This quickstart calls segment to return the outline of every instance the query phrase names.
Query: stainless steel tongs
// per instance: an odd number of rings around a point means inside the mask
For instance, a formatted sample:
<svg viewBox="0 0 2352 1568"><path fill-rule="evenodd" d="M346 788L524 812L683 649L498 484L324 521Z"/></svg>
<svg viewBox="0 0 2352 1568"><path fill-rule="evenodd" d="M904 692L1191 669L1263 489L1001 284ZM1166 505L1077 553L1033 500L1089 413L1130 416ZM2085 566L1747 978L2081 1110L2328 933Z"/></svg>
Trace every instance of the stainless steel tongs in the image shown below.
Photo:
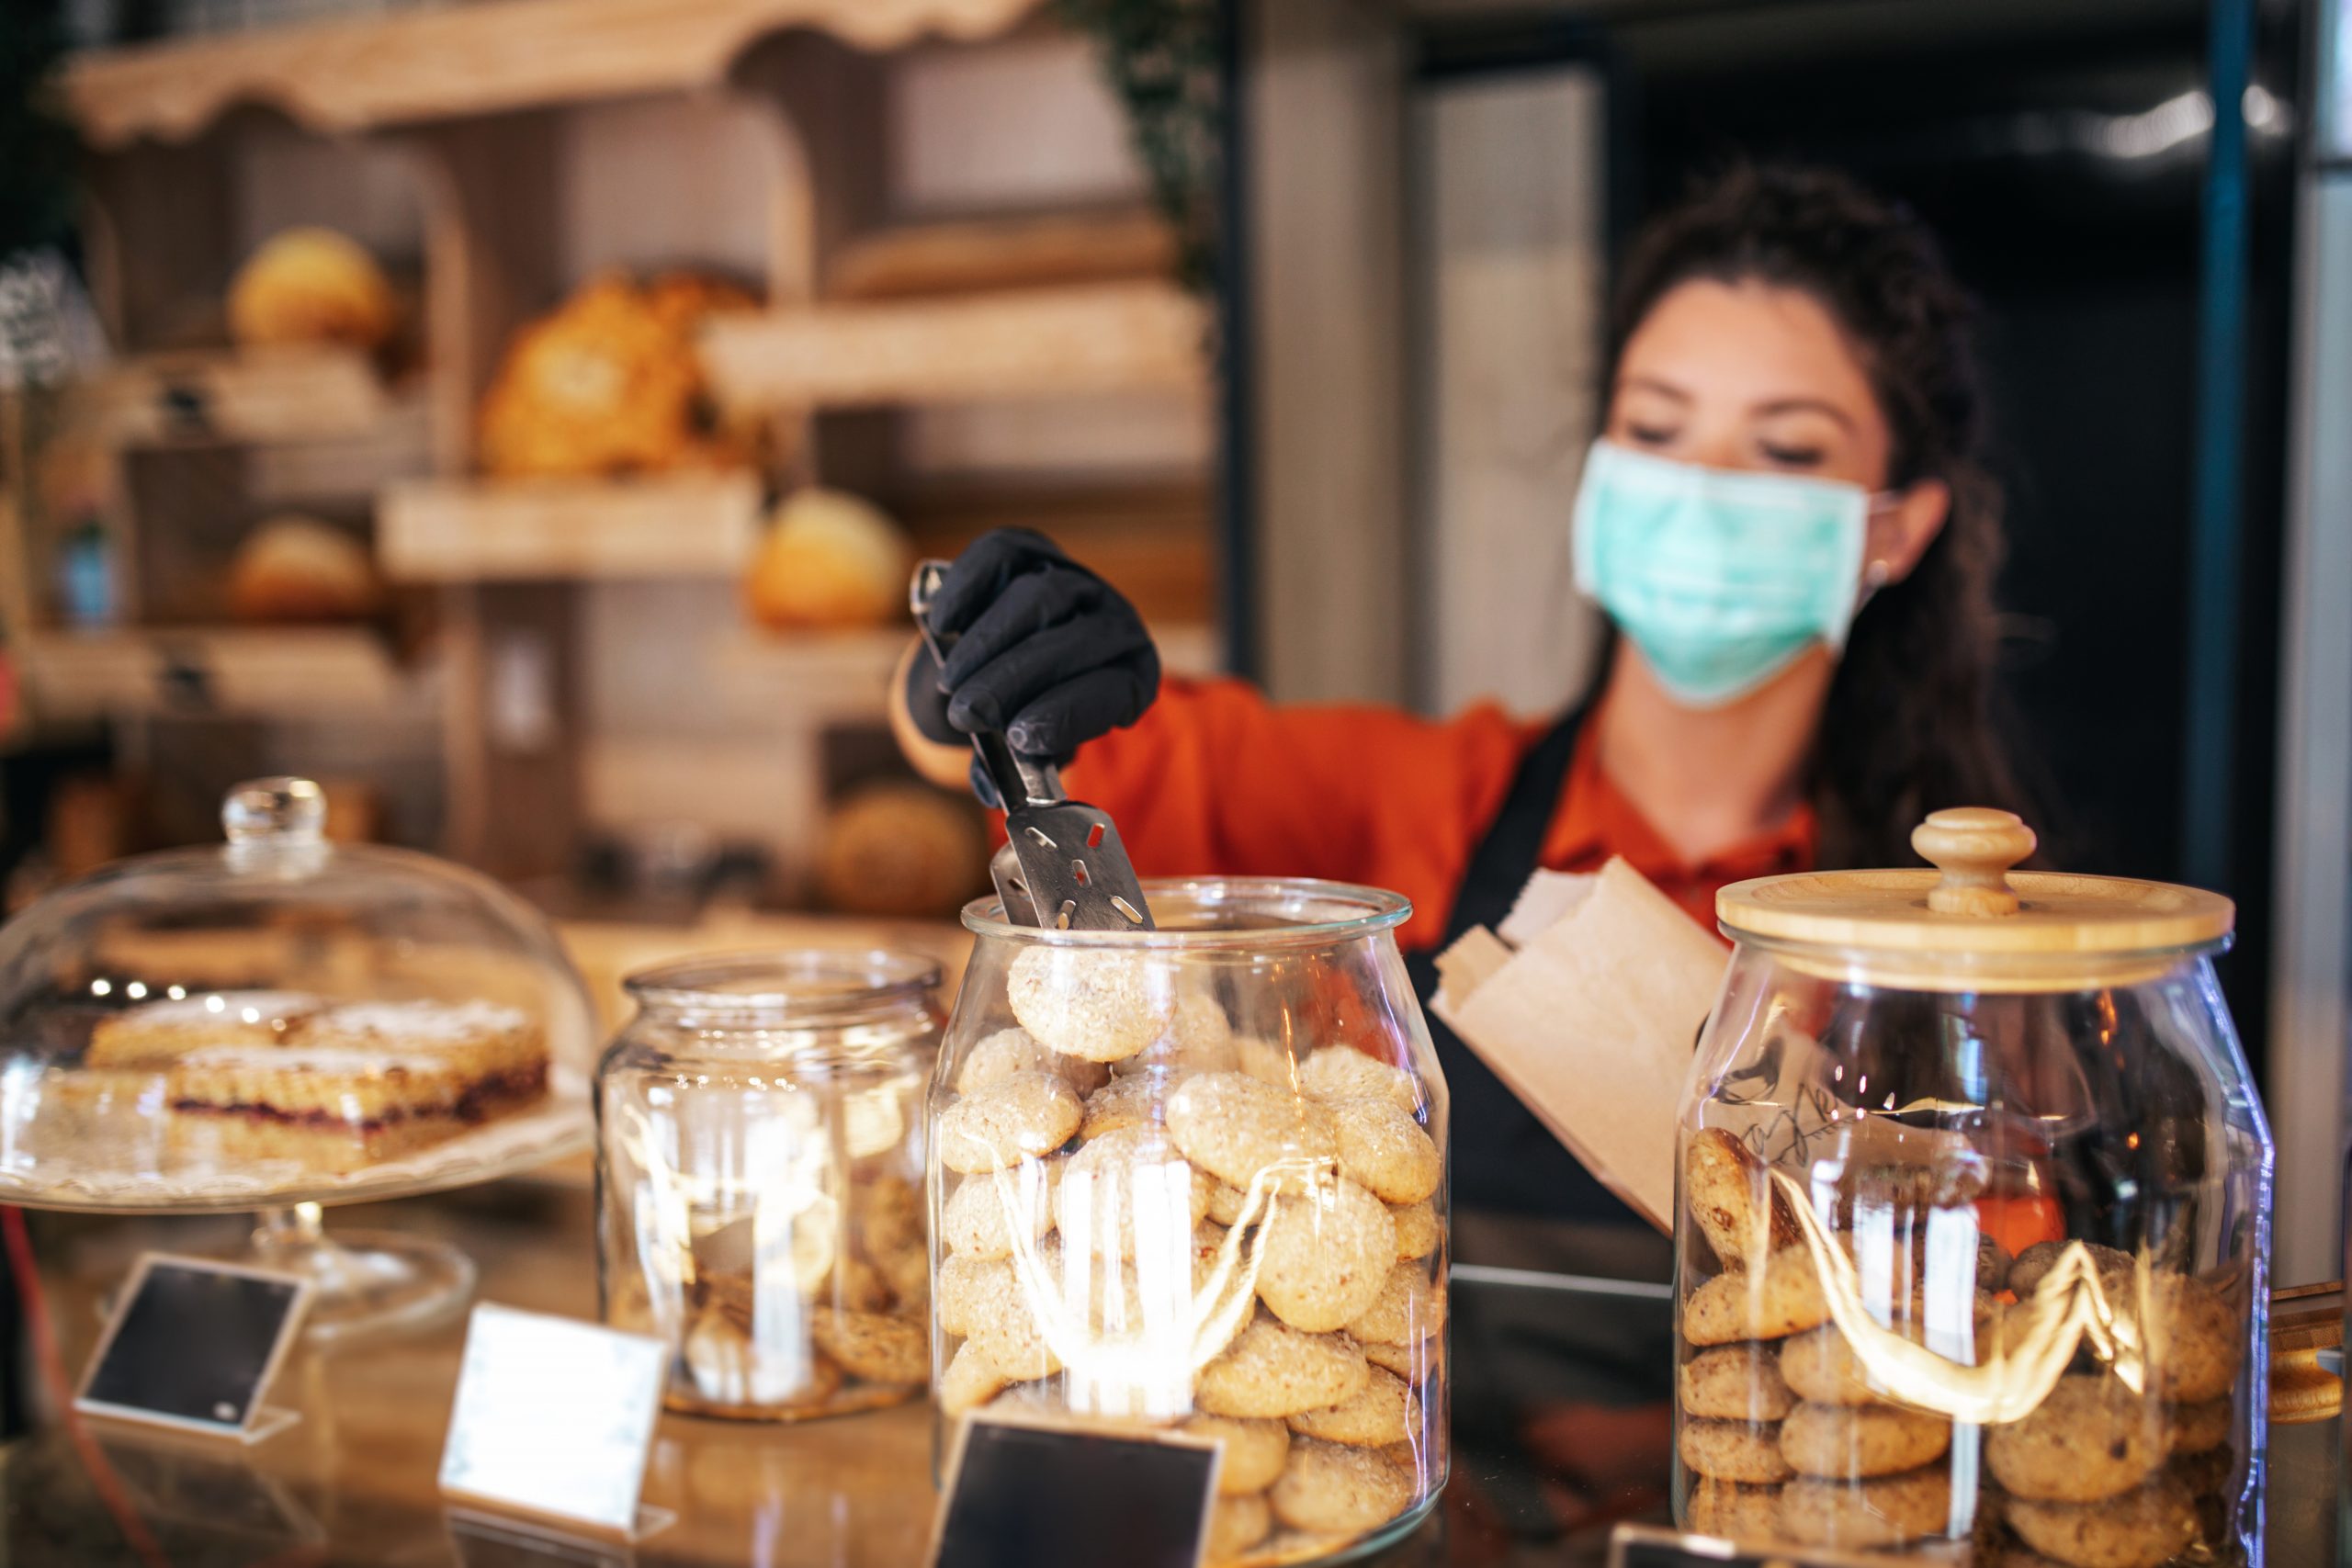
<svg viewBox="0 0 2352 1568"><path fill-rule="evenodd" d="M1155 923L1114 823L1105 811L1065 796L1054 764L1016 752L1001 731L975 732L973 747L1007 812L1008 841L991 862L991 874L1009 919L1022 924L1065 930L1152 930ZM925 559L914 570L910 601L919 630L934 659L944 667L956 637L933 636L925 615L948 563Z"/></svg>

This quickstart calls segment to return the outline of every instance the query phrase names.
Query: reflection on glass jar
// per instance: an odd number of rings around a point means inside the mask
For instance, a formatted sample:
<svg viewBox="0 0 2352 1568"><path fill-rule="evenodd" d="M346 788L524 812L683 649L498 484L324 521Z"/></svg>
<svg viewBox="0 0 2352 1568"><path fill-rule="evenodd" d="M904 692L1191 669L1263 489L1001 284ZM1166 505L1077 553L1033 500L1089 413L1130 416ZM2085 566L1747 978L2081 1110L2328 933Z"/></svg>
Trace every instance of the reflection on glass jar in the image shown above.
<svg viewBox="0 0 2352 1568"><path fill-rule="evenodd" d="M685 962L630 976L626 986L640 1009L607 1053L597 1076L600 1292L606 1323L659 1336L674 1349L667 1398L671 1408L707 1415L789 1420L896 1403L919 1392L928 1376L927 1269L920 1192L923 1168L922 1096L937 1047L936 964L898 952L808 952Z"/></svg>
<svg viewBox="0 0 2352 1568"><path fill-rule="evenodd" d="M1072 1423L1171 1425L1223 1445L1210 1562L1299 1562L1374 1549L1424 1516L1445 1480L1446 1091L1393 935L1410 909L1397 896L1314 882L1232 880L1148 885L1157 932L1046 931L1007 923L992 901L965 911L977 937L931 1099L936 1388L944 1420L985 1407Z"/></svg>
<svg viewBox="0 0 2352 1568"><path fill-rule="evenodd" d="M1778 878L1724 889L1717 908L1739 946L1704 1039L1679 1134L1678 1514L1688 1528L1749 1540L1868 1550L1971 1540L1984 1557L2109 1568L2260 1562L2271 1140L2211 965L2231 930L2227 900L2163 885L2001 870L2031 849L2032 836L2006 813L1946 812L1930 818L1914 841L1944 869Z"/></svg>

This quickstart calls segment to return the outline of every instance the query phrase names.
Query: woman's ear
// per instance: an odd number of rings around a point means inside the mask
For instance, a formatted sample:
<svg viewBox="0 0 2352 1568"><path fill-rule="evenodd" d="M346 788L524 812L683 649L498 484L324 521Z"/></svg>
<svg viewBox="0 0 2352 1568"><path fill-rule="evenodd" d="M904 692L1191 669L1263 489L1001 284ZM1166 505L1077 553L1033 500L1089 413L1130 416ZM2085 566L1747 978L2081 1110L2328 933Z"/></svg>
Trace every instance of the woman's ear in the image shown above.
<svg viewBox="0 0 2352 1568"><path fill-rule="evenodd" d="M1878 585L1902 581L1909 575L1944 525L1951 507L1951 491L1941 479L1923 479L1894 494L1890 502L1882 502L1872 508L1865 533L1865 580Z"/></svg>

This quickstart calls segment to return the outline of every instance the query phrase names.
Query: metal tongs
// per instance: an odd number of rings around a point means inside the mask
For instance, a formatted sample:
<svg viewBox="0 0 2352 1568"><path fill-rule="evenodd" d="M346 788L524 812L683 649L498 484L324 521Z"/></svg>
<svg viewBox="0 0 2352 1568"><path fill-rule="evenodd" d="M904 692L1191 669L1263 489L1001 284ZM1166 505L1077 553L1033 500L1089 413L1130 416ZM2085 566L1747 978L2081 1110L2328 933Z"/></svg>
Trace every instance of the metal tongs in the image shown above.
<svg viewBox="0 0 2352 1568"><path fill-rule="evenodd" d="M1064 795L1053 763L1017 753L1001 731L986 730L972 734L975 751L1007 812L1008 840L989 866L1008 919L1017 923L1052 929L1123 931L1157 929L1129 858L1109 814ZM926 615L948 563L933 559L918 563L910 588L910 607L924 642L943 669L957 638L933 636Z"/></svg>

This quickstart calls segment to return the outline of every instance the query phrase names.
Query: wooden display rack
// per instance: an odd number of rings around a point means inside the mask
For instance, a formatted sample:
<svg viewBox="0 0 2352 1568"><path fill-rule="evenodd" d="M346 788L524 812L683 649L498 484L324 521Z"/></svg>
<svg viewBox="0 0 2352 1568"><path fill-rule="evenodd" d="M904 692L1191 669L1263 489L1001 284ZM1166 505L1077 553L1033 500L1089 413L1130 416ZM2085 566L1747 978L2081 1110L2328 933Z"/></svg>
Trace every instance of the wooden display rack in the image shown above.
<svg viewBox="0 0 2352 1568"><path fill-rule="evenodd" d="M578 164L577 131L594 118L667 100L722 126L760 168L765 313L711 326L703 348L721 397L773 416L794 478L831 472L813 419L820 411L1208 385L1206 313L1165 277L1173 250L1163 227L1133 212L891 229L882 221L883 73L888 52L920 43L990 39L1038 22L1041 0L484 0L479 3L97 52L69 62L63 97L100 158L99 194L113 257L100 301L119 340L141 347L172 293L224 282L220 128L264 108L312 138L400 149L421 192L426 471L381 490L376 513L378 558L390 579L440 586L450 629L445 726L453 853L502 875L541 875L568 866L579 831L575 582L737 574L751 557L767 475L695 472L554 483L496 482L477 477L474 412L513 332L557 302L596 259L565 254L560 192L605 173ZM384 396L352 362L226 355L125 365L115 417L125 440L175 440L166 389L192 380L214 439L288 440L377 423ZM501 735L496 718L517 645L531 649L558 723L529 742ZM814 667L875 664L879 637L831 643ZM198 236L192 251L161 243L178 224ZM164 276L191 253L201 277ZM1177 547L1205 552L1204 526Z"/></svg>

